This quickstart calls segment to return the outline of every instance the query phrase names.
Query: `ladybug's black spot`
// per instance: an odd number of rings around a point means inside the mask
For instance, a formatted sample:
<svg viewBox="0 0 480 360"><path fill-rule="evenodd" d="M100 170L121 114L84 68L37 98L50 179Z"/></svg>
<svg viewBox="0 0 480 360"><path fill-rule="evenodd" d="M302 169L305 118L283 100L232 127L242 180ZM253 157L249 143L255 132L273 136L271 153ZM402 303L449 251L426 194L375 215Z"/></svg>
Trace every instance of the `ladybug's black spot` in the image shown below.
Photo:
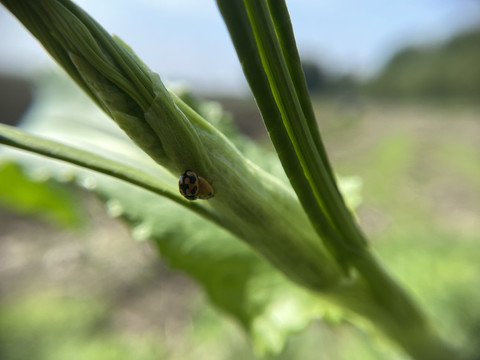
<svg viewBox="0 0 480 360"><path fill-rule="evenodd" d="M182 194L187 194L189 188L189 184L182 183L179 185L181 190Z"/></svg>
<svg viewBox="0 0 480 360"><path fill-rule="evenodd" d="M191 174L187 175L187 176L190 181L190 184L193 184L197 182L197 178L194 174Z"/></svg>
<svg viewBox="0 0 480 360"><path fill-rule="evenodd" d="M179 182L179 188L180 192L183 196L189 200L197 200L199 191L198 180L198 176L194 172L190 170L186 170L180 177Z"/></svg>

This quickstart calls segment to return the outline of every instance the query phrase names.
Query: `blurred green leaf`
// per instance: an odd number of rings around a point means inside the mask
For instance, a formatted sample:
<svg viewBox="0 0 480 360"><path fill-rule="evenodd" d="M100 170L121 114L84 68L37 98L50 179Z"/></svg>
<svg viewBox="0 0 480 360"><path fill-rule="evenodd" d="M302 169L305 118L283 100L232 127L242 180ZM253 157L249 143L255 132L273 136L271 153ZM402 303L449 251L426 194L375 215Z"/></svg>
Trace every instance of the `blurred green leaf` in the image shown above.
<svg viewBox="0 0 480 360"><path fill-rule="evenodd" d="M109 207L115 209L116 214L126 219L133 227L132 231L138 240L153 239L163 257L171 267L185 272L204 288L215 307L233 316L251 336L256 349L261 353L277 353L282 349L289 333L304 329L313 319L322 317L326 309L316 296L292 283L244 244L224 230L204 220L195 214L188 213L180 206L166 202L156 201L146 192L128 187L122 183L113 182L105 183L99 182L97 190L106 201Z"/></svg>
<svg viewBox="0 0 480 360"><path fill-rule="evenodd" d="M42 179L38 177L34 180L32 176L27 176L15 162L0 162L0 206L4 207L15 212L26 215L32 215L54 223L58 225L70 227L78 226L84 221L84 215L82 212L82 208L78 206L79 198L77 193L74 189L65 187L47 178Z"/></svg>

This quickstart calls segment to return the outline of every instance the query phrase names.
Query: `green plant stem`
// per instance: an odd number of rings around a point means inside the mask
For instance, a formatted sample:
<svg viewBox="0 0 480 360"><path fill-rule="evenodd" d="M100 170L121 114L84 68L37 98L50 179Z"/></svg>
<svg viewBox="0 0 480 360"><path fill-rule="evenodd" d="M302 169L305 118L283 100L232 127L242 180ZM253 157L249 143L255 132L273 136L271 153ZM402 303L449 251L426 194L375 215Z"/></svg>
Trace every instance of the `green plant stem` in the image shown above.
<svg viewBox="0 0 480 360"><path fill-rule="evenodd" d="M361 276L349 286L341 286L336 289L327 289L324 293L336 302L368 319L416 359L459 359L458 355L436 335L426 320L421 310L410 297L383 269L367 249L364 237L347 208L337 188L331 167L320 137L309 98L290 22L284 1L244 0L216 0L229 30L245 74L254 94L273 143L278 152L285 170L303 206L328 249L332 250L340 263L352 265ZM304 189L306 185L311 192Z"/></svg>
<svg viewBox="0 0 480 360"><path fill-rule="evenodd" d="M92 153L65 145L29 134L11 126L0 124L0 144L6 145L50 158L63 161L119 179L169 199L181 205L191 209L207 219L220 225L218 218L210 209L203 207L199 204L185 199L179 195L177 189L173 189L159 180L138 169L127 166L123 164Z"/></svg>
<svg viewBox="0 0 480 360"><path fill-rule="evenodd" d="M331 172L326 153L318 138L316 142L313 135L318 132L318 128L312 128L312 121L308 121L303 110L298 94L287 65L286 58L294 59L289 53L283 53L275 31L269 9L265 1L251 0L244 0L245 6L255 38L258 51L277 105L282 116L283 123L291 140L299 161L302 165L303 171L317 200L335 229L347 243L357 250L363 248L366 242L354 221L352 216L339 192ZM342 245L332 244L345 258L350 256ZM293 60L289 60L290 68L294 67ZM304 77L299 78L304 81Z"/></svg>
<svg viewBox="0 0 480 360"><path fill-rule="evenodd" d="M452 347L441 338L430 324L421 310L405 291L383 269L375 259L366 257L362 261L358 261L356 265L360 270L366 282L361 281L350 288L345 287L332 292L328 292L324 295L334 302L370 320L375 327L388 337L414 359L421 360L459 360L464 359L460 352Z"/></svg>
<svg viewBox="0 0 480 360"><path fill-rule="evenodd" d="M245 75L256 101L272 141L291 184L318 234L323 238L333 239L329 242L325 242L328 247L330 243L343 244L339 234L332 228L322 208L316 201L312 201L315 196L307 179L303 174L303 169L298 160L295 150L283 123L282 116L278 108L267 77L264 71L260 56L252 44L256 43L245 8L242 1L216 1L228 28ZM336 248L331 248L332 253L336 254Z"/></svg>

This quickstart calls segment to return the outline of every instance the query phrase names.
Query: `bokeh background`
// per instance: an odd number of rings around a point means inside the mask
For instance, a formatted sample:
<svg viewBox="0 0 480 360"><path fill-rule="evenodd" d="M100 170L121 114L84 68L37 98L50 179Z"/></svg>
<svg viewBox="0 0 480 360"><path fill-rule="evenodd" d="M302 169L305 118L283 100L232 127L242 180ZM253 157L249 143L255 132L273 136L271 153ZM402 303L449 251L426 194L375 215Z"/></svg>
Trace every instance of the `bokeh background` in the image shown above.
<svg viewBox="0 0 480 360"><path fill-rule="evenodd" d="M337 174L357 179L362 184L361 203L357 209L358 220L388 269L415 295L444 335L480 358L480 5L477 1L411 0L393 3L375 0L365 2L300 0L288 2L299 48L323 138ZM0 164L0 359L255 359L248 340L237 324L209 306L205 295L189 278L172 270L158 258L156 250L147 242L135 242L139 235L111 216L102 203L88 191L50 180L36 188L37 182L24 179L14 164ZM238 129L270 152L269 141L214 1L105 1L79 0L80 4L109 31L121 37L167 82L188 87L197 97L218 101L231 115ZM46 82L60 72L42 48L4 8L0 7L0 122L17 125ZM303 332L292 337L283 352L271 359L400 359L404 358L368 331L342 322L315 322ZM41 208L55 209L46 217Z"/></svg>

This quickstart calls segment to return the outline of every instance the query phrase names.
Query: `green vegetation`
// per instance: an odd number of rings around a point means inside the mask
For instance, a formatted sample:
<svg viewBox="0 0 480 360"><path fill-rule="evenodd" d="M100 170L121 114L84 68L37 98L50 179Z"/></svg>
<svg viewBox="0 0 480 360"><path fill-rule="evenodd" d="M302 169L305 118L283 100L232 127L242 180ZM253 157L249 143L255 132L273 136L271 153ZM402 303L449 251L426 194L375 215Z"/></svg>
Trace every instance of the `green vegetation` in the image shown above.
<svg viewBox="0 0 480 360"><path fill-rule="evenodd" d="M67 106L63 114L57 111L63 93L42 91L42 97L21 130L0 126L0 141L9 146L46 156L48 160L7 152L5 157L29 170L43 168L53 178L60 179L65 172L71 173L79 184L93 191L106 203L110 214L126 220L137 240L151 239L168 265L186 273L203 288L210 302L237 321L252 340L257 356L280 359L290 353L288 336L303 329L314 319L348 320L366 331L382 335L383 346L389 341L399 347L385 350L391 354L396 350L415 359L461 359L475 353L472 337L479 321L473 316L445 318L445 328L459 330L458 337L451 336L434 320L445 308L416 288L415 294L422 306L384 270L346 203L359 201L343 201L348 192L338 184L317 127L314 107L309 98L285 3L276 1L217 1L279 159L230 130L220 134L219 128L228 128L223 112L208 111L209 104L193 103L165 88L158 76L150 71L121 40L112 37L83 11L67 0L23 1L1 0L42 43L58 62L103 111L103 116L83 105L80 115ZM422 274L440 275L434 286L450 286L461 277L467 288L478 280L464 263L455 265L456 253L446 251L443 233L430 232L439 241L427 250L443 254L442 271L432 272L413 247L429 228L417 222L424 210L419 202L404 218L391 211L397 222L410 221L414 226L412 232L373 232L371 237L381 251L383 235L390 239L385 258L405 284L416 284L408 278L414 263ZM397 201L386 202L402 174L414 171L410 167L420 146L416 139L399 132L372 146L376 151L366 166L374 180L366 186L366 196L378 190L372 198L384 215ZM176 190L177 175L188 168L196 170L215 187L216 197L207 201L188 202ZM78 338L84 338L99 317L94 311L79 322ZM49 345L60 323L69 321L69 311L60 312L60 321L40 321L52 331L45 338ZM338 356L352 359L350 352L378 357L385 349L374 353L359 346ZM479 297L475 291L451 291L460 298ZM1 326L9 340L15 317ZM21 331L36 337L35 325L26 323ZM106 125L105 113L126 133ZM211 349L207 358L229 358L218 353ZM99 357L109 350L101 346L92 351ZM408 252L402 248L404 236L409 236ZM378 126L364 136L372 141ZM384 170L383 177L375 179L377 168ZM71 165L61 165L49 159L67 161ZM464 301L467 309L474 309L474 303ZM479 263L473 254L466 262ZM241 352L230 352L229 356L236 358ZM15 344L9 355L16 357ZM362 223L363 215L360 208L358 217ZM125 275L119 266L118 277ZM304 349L299 347L295 353L302 354ZM42 139L45 133L53 140Z"/></svg>
<svg viewBox="0 0 480 360"><path fill-rule="evenodd" d="M443 44L420 47L408 47L398 52L387 64L382 72L366 86L367 93L376 97L393 98L450 100L476 102L480 96L480 45L480 30L476 29L458 35Z"/></svg>
<svg viewBox="0 0 480 360"><path fill-rule="evenodd" d="M309 91L313 94L334 97L357 97L361 95L382 100L437 101L455 103L465 103L476 104L480 95L480 69L478 65L480 61L480 29L473 29L454 36L445 43L408 46L397 51L378 74L367 80L359 80L350 75L333 75L314 61L304 61L303 66Z"/></svg>

